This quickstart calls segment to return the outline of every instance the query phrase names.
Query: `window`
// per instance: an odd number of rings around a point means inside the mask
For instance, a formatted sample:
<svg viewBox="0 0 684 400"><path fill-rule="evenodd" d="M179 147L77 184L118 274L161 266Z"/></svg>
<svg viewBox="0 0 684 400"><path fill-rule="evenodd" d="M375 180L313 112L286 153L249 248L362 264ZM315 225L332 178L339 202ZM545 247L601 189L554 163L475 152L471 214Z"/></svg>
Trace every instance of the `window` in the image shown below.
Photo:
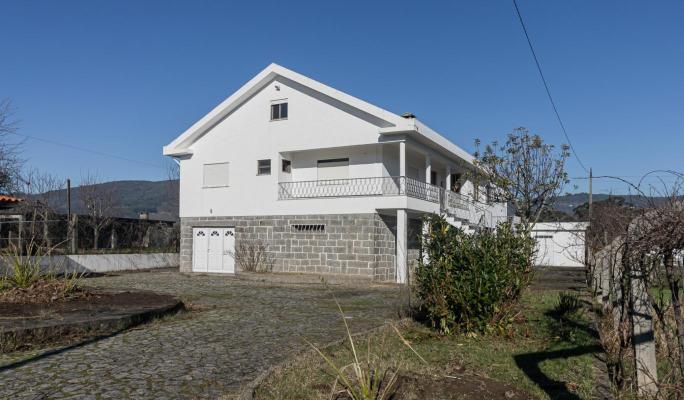
<svg viewBox="0 0 684 400"><path fill-rule="evenodd" d="M278 103L271 104L271 121L279 120L283 120L288 118L288 102L280 102Z"/></svg>
<svg viewBox="0 0 684 400"><path fill-rule="evenodd" d="M270 158L265 160L258 160L258 164L257 175L270 175L271 173L271 162Z"/></svg>
<svg viewBox="0 0 684 400"><path fill-rule="evenodd" d="M437 172L435 171L431 171L430 176L430 183L433 185L437 185Z"/></svg>
<svg viewBox="0 0 684 400"><path fill-rule="evenodd" d="M330 180L349 179L349 158L340 158L338 159L318 160L317 164L318 176L318 180Z"/></svg>
<svg viewBox="0 0 684 400"><path fill-rule="evenodd" d="M229 163L225 162L226 163L218 163L204 164L203 169L203 186L208 188L213 187L223 187L228 186L229 182Z"/></svg>
<svg viewBox="0 0 684 400"><path fill-rule="evenodd" d="M290 160L282 159L282 172L291 173L291 162Z"/></svg>

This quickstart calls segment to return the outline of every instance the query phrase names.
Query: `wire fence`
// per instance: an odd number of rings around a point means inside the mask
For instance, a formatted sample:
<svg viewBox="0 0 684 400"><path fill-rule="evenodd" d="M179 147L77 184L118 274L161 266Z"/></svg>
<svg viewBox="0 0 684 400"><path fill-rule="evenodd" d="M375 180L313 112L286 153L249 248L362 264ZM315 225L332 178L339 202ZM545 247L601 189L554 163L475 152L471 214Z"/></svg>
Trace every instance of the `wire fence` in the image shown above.
<svg viewBox="0 0 684 400"><path fill-rule="evenodd" d="M168 221L159 221L126 219L94 220L85 216L79 216L72 219L26 220L19 216L2 216L0 220L0 250L21 249L24 253L30 246L57 254L89 254L151 252L179 252L180 230L178 224Z"/></svg>

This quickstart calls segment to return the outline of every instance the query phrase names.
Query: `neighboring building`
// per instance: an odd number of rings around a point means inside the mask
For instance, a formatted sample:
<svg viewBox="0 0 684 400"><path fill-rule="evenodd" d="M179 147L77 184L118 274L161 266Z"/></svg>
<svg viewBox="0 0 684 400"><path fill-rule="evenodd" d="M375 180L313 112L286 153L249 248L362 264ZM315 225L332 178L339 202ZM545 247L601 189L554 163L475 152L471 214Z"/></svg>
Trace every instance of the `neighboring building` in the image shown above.
<svg viewBox="0 0 684 400"><path fill-rule="evenodd" d="M7 195L0 195L0 210L7 210L12 209L19 205L19 204L24 200L19 198Z"/></svg>
<svg viewBox="0 0 684 400"><path fill-rule="evenodd" d="M542 223L537 223L532 230L532 236L537 240L537 251L535 259L535 266L544 267L548 266L553 267L585 267L585 245L586 231L588 227L588 222L544 222Z"/></svg>
<svg viewBox="0 0 684 400"><path fill-rule="evenodd" d="M409 260L417 257L417 237L421 229L420 217L427 213L444 213L453 225L471 229L493 226L508 213L506 204L488 203L486 188L475 188L465 177L474 169L472 156L409 114L402 116L384 110L280 66L271 64L241 88L163 149L164 154L180 161L181 271L235 272L234 245L258 240L267 245L274 262L274 271L349 274L382 281L406 282Z"/></svg>

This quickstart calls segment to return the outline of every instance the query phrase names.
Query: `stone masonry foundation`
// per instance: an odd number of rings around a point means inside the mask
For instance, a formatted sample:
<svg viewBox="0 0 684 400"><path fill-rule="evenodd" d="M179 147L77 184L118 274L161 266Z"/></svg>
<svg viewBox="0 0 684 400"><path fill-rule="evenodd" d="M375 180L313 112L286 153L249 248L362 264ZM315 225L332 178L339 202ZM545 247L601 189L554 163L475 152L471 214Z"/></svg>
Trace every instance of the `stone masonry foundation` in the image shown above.
<svg viewBox="0 0 684 400"><path fill-rule="evenodd" d="M268 251L274 260L273 272L288 272L326 274L345 274L380 281L395 281L395 249L396 217L373 214L348 214L281 216L191 217L181 219L180 271L185 272L192 272L192 227L235 227L236 247L243 241L260 241L267 246ZM419 231L420 223L416 220L410 220L409 233ZM416 257L416 240L409 239L410 255Z"/></svg>

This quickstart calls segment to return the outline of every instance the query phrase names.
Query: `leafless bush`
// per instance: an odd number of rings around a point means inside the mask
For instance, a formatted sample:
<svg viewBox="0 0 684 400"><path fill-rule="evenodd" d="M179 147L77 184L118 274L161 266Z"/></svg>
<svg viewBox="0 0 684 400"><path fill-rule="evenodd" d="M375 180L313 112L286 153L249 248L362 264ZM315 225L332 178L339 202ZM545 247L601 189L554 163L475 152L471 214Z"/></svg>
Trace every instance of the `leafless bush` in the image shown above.
<svg viewBox="0 0 684 400"><path fill-rule="evenodd" d="M267 245L260 240L242 240L237 243L235 253L235 260L241 271L252 272L268 272L272 271L274 262L273 256L269 253Z"/></svg>
<svg viewBox="0 0 684 400"><path fill-rule="evenodd" d="M684 302L683 294L684 266L681 262L684 249L684 197L681 191L684 175L671 171L658 171L676 179L674 183L662 179L656 184L645 184L645 178L634 184L625 181L636 194L633 198L641 206L640 210L621 207L603 210L592 222L593 233L590 238L593 249L604 245L603 260L594 260L598 267L591 271L596 274L609 268L610 289L608 298L604 298L604 308L611 323L602 325L600 331L608 357L615 367L614 381L621 392L641 392L641 388L634 387L639 380L633 377L639 371L648 374L656 383L658 392L651 392L659 398L681 398L684 390ZM636 316L647 311L653 319L653 331L657 353L658 375L657 379L634 358L637 339L632 340Z"/></svg>

